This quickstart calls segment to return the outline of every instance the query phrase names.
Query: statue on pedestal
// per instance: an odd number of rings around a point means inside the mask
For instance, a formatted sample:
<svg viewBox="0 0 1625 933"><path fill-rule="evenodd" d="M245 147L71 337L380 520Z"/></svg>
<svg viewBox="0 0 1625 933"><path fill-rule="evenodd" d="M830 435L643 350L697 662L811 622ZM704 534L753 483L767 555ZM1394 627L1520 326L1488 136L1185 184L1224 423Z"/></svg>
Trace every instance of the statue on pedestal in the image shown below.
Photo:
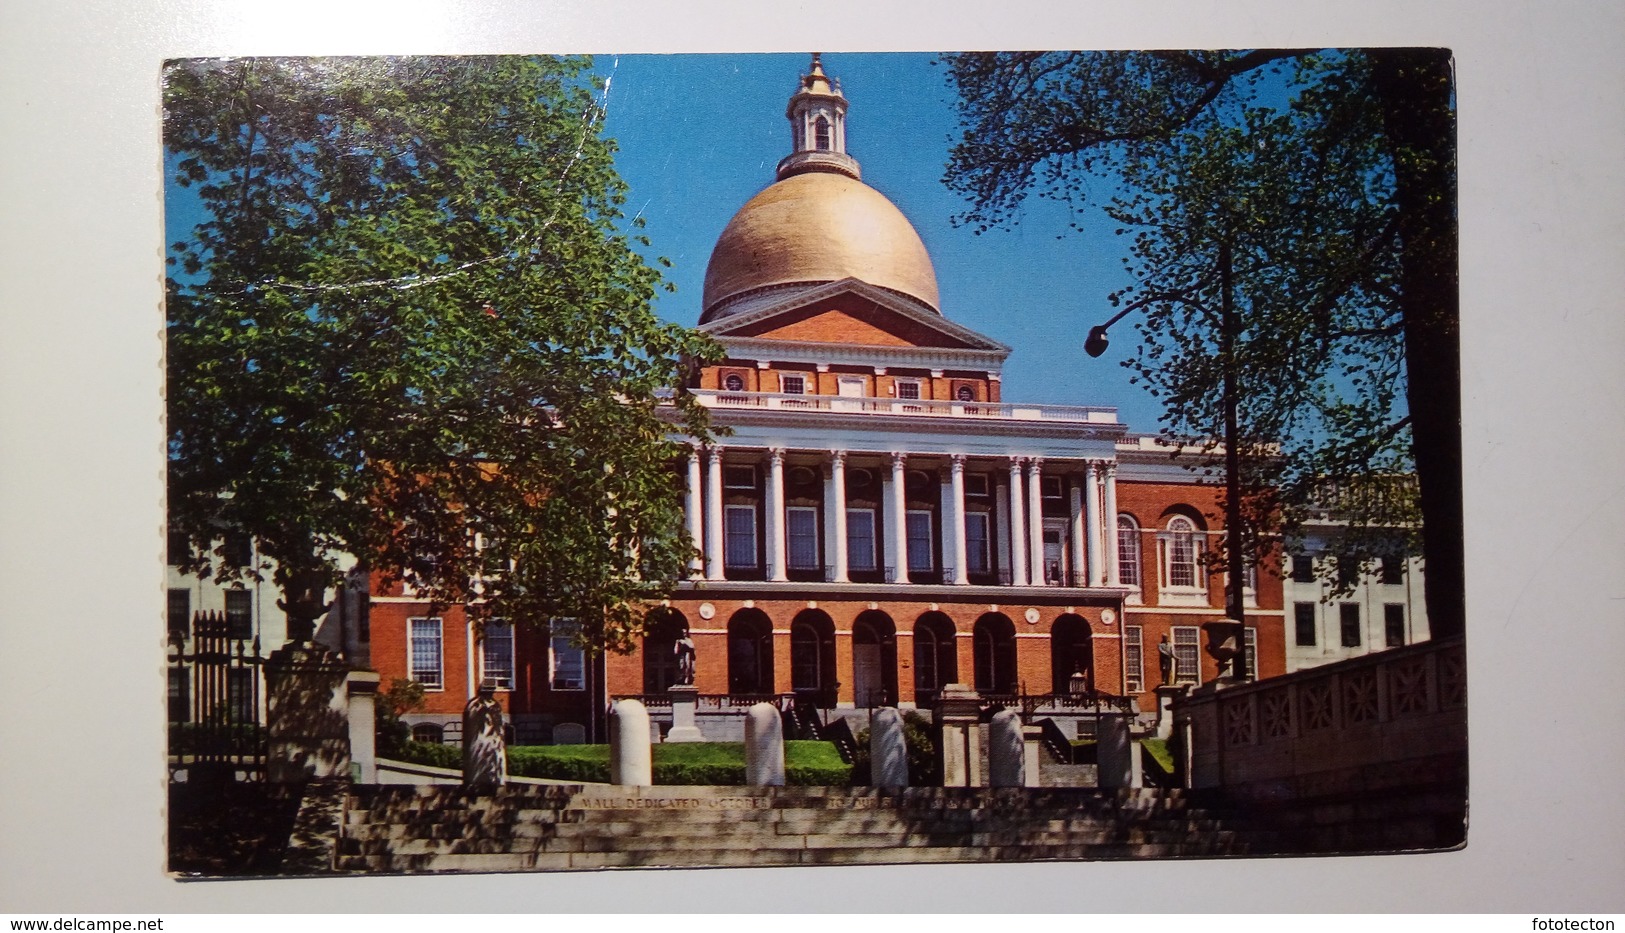
<svg viewBox="0 0 1625 933"><path fill-rule="evenodd" d="M686 626L673 644L673 650L676 658L678 671L677 685L690 686L695 683L695 670L696 652L694 644Z"/></svg>
<svg viewBox="0 0 1625 933"><path fill-rule="evenodd" d="M1175 652L1166 635L1161 637L1157 647L1159 658L1162 685L1172 685L1175 674Z"/></svg>

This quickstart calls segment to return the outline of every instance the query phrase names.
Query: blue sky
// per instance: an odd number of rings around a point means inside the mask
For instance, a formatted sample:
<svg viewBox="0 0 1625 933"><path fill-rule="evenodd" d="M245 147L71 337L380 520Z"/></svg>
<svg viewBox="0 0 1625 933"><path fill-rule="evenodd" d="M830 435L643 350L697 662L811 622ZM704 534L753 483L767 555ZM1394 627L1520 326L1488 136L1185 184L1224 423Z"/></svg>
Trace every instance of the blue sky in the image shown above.
<svg viewBox="0 0 1625 933"><path fill-rule="evenodd" d="M1136 335L1128 320L1113 329L1111 347L1101 359L1089 359L1080 350L1087 329L1111 316L1105 296L1128 283L1120 264L1129 244L1095 207L1073 215L1052 202L1031 198L1016 226L977 235L950 222L969 205L940 181L957 121L952 90L930 54L824 54L825 72L840 79L848 101L848 151L860 161L865 182L890 197L912 222L933 257L944 315L1014 348L1003 377L1006 400L1114 406L1133 430L1154 431L1161 408L1147 393L1131 385L1120 361L1132 353ZM605 133L618 141L617 168L630 187L626 213L644 217L654 253L673 260L667 275L678 291L660 297L658 311L667 319L689 326L697 322L705 268L714 242L738 207L774 180L774 167L791 147L785 105L809 63L809 54L737 55L598 55L595 68L610 79ZM1096 201L1110 198L1109 182L1090 181ZM1083 233L1068 229L1069 220L1081 221Z"/></svg>

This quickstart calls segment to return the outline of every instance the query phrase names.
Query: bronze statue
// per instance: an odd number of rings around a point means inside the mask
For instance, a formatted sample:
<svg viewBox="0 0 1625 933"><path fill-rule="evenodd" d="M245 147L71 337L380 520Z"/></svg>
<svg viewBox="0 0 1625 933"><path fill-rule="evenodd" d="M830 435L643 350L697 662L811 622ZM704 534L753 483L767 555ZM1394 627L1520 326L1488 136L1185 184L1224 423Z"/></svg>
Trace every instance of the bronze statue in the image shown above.
<svg viewBox="0 0 1625 933"><path fill-rule="evenodd" d="M1157 647L1159 658L1162 683L1164 686L1173 684L1175 673L1175 654L1173 646L1168 642L1168 637L1163 635Z"/></svg>
<svg viewBox="0 0 1625 933"><path fill-rule="evenodd" d="M692 686L695 681L695 669L696 649L688 631L685 627L679 636L674 642L673 652L677 660L678 674L677 685Z"/></svg>

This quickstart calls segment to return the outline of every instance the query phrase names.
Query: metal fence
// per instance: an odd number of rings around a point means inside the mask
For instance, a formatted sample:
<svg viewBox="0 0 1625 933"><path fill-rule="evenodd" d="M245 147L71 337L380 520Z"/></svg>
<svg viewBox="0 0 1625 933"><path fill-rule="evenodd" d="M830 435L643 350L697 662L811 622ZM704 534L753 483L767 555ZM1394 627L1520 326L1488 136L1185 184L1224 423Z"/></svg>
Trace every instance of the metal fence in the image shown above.
<svg viewBox="0 0 1625 933"><path fill-rule="evenodd" d="M257 636L251 639L223 612L197 612L193 619L190 637L183 631L172 631L169 659L168 756L171 780L194 780L203 774L240 780L264 780L268 739L264 724L264 661Z"/></svg>

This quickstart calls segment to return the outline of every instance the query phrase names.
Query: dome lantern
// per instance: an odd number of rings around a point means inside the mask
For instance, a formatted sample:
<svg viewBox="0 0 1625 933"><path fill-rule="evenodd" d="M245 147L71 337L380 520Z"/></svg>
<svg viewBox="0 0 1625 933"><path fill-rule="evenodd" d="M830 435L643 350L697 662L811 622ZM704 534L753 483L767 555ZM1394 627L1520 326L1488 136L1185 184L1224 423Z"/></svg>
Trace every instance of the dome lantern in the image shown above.
<svg viewBox="0 0 1625 933"><path fill-rule="evenodd" d="M781 180L801 173L815 171L833 172L857 179L861 177L858 162L846 152L845 118L847 102L837 80L833 81L824 73L820 53L813 53L809 72L801 76L797 89L788 102L786 113L792 128L792 153L778 163L777 178Z"/></svg>

